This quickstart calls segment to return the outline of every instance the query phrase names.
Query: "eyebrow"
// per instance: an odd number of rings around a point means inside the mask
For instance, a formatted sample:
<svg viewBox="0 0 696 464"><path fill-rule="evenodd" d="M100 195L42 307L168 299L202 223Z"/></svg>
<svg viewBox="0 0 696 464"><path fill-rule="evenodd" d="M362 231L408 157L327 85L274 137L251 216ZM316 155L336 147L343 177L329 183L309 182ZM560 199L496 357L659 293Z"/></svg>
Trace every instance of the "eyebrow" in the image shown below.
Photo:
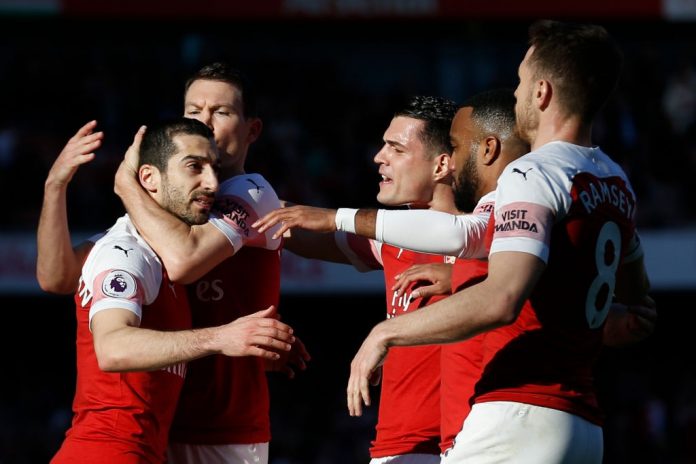
<svg viewBox="0 0 696 464"><path fill-rule="evenodd" d="M188 154L183 157L180 162L184 162L194 160L192 161L197 161L206 164L215 164L219 161L213 161L210 157L206 156L192 154Z"/></svg>
<svg viewBox="0 0 696 464"><path fill-rule="evenodd" d="M221 103L223 104L217 104L209 105L210 107L214 109L221 108L227 108L231 109L235 107L234 106L233 104L225 103ZM190 107L201 108L206 105L204 105L197 102L186 102L184 107Z"/></svg>
<svg viewBox="0 0 696 464"><path fill-rule="evenodd" d="M406 147L405 145L397 141L393 140L385 140L385 143L393 147L397 147L405 149Z"/></svg>

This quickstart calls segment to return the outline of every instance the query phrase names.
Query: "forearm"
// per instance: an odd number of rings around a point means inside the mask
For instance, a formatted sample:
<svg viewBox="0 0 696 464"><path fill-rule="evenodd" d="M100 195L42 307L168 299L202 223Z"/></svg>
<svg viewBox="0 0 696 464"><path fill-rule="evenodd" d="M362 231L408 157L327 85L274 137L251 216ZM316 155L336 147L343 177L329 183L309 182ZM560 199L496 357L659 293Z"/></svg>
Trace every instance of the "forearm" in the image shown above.
<svg viewBox="0 0 696 464"><path fill-rule="evenodd" d="M217 328L211 328L172 332L162 332L128 326L120 328L102 336L94 342L100 368L105 371L112 372L120 372L142 370L155 370L175 364L190 361L208 355L215 354L220 352L215 343Z"/></svg>
<svg viewBox="0 0 696 464"><path fill-rule="evenodd" d="M376 226L378 210L374 209L359 209L355 216L355 234L371 239L375 239ZM346 232L353 232L349 230L343 230Z"/></svg>
<svg viewBox="0 0 696 464"><path fill-rule="evenodd" d="M409 312L398 317L389 319L378 324L374 330L385 339L387 346L406 346L449 343L465 340L478 334L511 323L510 319L503 317L506 311L502 310L505 303L505 299L492 298L488 286L483 283L459 292L415 312Z"/></svg>
<svg viewBox="0 0 696 464"><path fill-rule="evenodd" d="M59 185L47 179L45 186L43 203L37 233L37 262L36 275L40 286L44 291L61 294L71 294L77 289L82 262L73 249L68 225L66 199L67 185Z"/></svg>
<svg viewBox="0 0 696 464"><path fill-rule="evenodd" d="M402 346L438 343L449 343L466 339L483 332L513 323L545 268L545 263L534 255L517 252L499 252L490 256L488 277L480 283L467 288L422 309L393 318L381 323L387 345Z"/></svg>

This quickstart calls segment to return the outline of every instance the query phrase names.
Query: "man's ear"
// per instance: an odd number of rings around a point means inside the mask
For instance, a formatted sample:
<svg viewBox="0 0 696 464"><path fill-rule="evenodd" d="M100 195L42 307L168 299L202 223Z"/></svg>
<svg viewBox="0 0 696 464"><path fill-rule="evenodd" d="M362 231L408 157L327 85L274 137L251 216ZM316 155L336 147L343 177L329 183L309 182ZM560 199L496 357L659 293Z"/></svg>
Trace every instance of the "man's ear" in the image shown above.
<svg viewBox="0 0 696 464"><path fill-rule="evenodd" d="M550 81L546 80L539 80L536 85L535 94L535 101L538 108L543 111L549 106L551 99L553 95L553 88Z"/></svg>
<svg viewBox="0 0 696 464"><path fill-rule="evenodd" d="M451 155L446 153L443 153L435 157L434 161L433 174L433 180L438 181L444 179L452 174L454 167L453 161Z"/></svg>
<svg viewBox="0 0 696 464"><path fill-rule="evenodd" d="M481 163L487 166L493 164L500 154L502 147L500 140L494 136L490 135L485 137L480 143L479 152Z"/></svg>
<svg viewBox="0 0 696 464"><path fill-rule="evenodd" d="M161 181L161 175L160 170L151 165L145 164L140 167L138 171L138 175L141 186L146 190L152 193L154 193L158 191Z"/></svg>
<svg viewBox="0 0 696 464"><path fill-rule="evenodd" d="M262 120L257 117L252 117L247 122L249 131L247 135L247 143L251 144L257 140L260 136L262 131L263 125Z"/></svg>

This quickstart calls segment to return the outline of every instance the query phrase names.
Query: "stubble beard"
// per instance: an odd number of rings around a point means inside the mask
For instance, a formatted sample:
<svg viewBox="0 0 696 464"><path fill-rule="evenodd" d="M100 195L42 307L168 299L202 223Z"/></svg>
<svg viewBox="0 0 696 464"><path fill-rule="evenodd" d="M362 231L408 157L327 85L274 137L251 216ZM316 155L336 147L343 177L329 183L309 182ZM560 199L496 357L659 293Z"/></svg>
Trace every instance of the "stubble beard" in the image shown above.
<svg viewBox="0 0 696 464"><path fill-rule="evenodd" d="M476 158L474 153L471 153L464 167L457 177L454 186L455 205L459 211L468 213L473 211L479 199L477 193L479 189L480 179L476 167Z"/></svg>

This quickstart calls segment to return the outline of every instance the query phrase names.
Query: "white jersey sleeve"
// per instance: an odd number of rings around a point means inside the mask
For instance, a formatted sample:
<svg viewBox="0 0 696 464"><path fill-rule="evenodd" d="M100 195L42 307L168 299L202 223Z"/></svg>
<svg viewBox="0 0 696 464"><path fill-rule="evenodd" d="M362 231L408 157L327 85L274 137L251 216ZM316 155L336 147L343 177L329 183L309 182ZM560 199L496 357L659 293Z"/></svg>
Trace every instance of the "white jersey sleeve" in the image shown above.
<svg viewBox="0 0 696 464"><path fill-rule="evenodd" d="M270 212L281 207L280 201L271 185L260 174L243 174L231 178L222 183L216 196L215 205L209 221L226 236L236 253L243 245L275 250L281 246L281 239L272 239L273 234L280 228L280 223L262 234L250 227L256 220Z"/></svg>
<svg viewBox="0 0 696 464"><path fill-rule="evenodd" d="M485 258L487 254L485 239L485 234L489 219L495 203L495 193L491 192L482 197L472 213L457 215L431 210L379 210L377 214L376 229L376 240L394 246L419 252L455 256L459 258Z"/></svg>
<svg viewBox="0 0 696 464"><path fill-rule="evenodd" d="M611 178L622 179L630 191L630 184L621 168L597 147L585 147L555 140L508 164L498 180L495 215L495 228L490 252L517 251L530 253L548 263L549 248L553 226L566 218L574 202L582 205L590 213L598 204L607 203L614 204L618 212L628 217L634 216L635 203L622 192L600 180ZM589 193L581 189L574 193L574 179L585 172L598 179L597 187L591 184ZM628 250L628 259L635 259L643 254L637 234Z"/></svg>
<svg viewBox="0 0 696 464"><path fill-rule="evenodd" d="M161 263L155 254L137 234L125 215L110 230L107 234L96 242L84 264L81 278L85 284L81 293L83 306L91 301L89 317L90 321L97 312L107 309L120 308L131 311L141 319L143 305L151 304L157 297L162 280L162 268Z"/></svg>
<svg viewBox="0 0 696 464"><path fill-rule="evenodd" d="M491 247L490 253L505 251L518 251L530 253L547 262L549 253L551 230L561 204L570 203L555 196L567 189L557 184L556 179L548 176L532 158L527 155L506 166L498 181L496 200L494 238Z"/></svg>

